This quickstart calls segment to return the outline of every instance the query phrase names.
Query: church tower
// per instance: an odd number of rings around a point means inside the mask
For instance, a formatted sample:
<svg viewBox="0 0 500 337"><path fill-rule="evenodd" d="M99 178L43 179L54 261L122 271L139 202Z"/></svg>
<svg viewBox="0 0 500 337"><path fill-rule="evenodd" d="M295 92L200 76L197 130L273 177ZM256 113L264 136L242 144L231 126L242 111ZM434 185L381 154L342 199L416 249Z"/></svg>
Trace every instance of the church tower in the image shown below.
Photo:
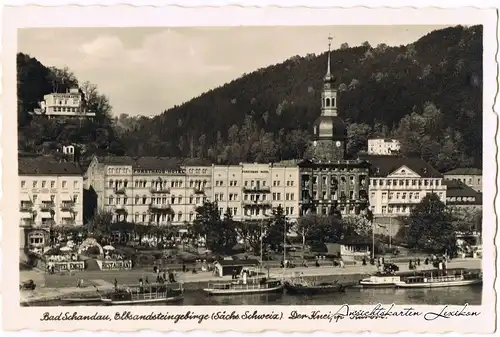
<svg viewBox="0 0 500 337"><path fill-rule="evenodd" d="M323 81L323 88L321 96L321 115L316 120L314 124L313 159L316 161L337 161L345 159L346 151L346 147L347 129L343 121L337 114L337 94L335 77L331 74L330 55L331 42L332 38L329 36L328 52L327 71Z"/></svg>

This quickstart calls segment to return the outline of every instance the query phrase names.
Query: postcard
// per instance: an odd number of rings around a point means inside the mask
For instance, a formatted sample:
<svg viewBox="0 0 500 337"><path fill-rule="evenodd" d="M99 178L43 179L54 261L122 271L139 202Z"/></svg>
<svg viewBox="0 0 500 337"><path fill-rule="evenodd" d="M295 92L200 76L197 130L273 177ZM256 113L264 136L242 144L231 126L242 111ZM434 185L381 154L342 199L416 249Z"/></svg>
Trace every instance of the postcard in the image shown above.
<svg viewBox="0 0 500 337"><path fill-rule="evenodd" d="M68 6L14 6L5 8L3 28L2 163L3 193L2 206L4 270L3 295L4 327L9 330L60 331L89 330L138 331L186 331L377 332L492 333L496 317L495 270L497 121L493 106L497 92L497 16L495 10L472 8L339 8L217 7Z"/></svg>

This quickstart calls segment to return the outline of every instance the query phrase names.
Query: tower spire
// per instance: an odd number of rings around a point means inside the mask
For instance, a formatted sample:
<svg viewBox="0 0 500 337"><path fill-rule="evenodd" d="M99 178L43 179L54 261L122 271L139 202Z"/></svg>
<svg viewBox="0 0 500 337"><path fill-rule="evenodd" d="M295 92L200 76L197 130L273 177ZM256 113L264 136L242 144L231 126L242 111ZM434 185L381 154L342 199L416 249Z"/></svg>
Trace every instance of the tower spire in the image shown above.
<svg viewBox="0 0 500 337"><path fill-rule="evenodd" d="M327 71L327 75L330 75L330 62L331 45L332 38L330 34L328 37L328 58Z"/></svg>

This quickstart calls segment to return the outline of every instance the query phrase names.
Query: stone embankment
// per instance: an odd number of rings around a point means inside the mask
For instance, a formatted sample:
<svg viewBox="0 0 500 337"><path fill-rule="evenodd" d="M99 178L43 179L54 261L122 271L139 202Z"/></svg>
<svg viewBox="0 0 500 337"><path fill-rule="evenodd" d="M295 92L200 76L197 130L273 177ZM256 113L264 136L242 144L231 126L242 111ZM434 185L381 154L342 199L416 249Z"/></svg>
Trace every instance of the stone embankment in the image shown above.
<svg viewBox="0 0 500 337"><path fill-rule="evenodd" d="M300 274L305 280L315 280L325 282L331 282L336 281L342 284L347 285L357 284L359 280L377 271L375 267L371 265L354 265L343 268L322 266L323 267L300 267L289 269L274 268L269 270L269 276L277 278L289 278ZM95 286L88 286L84 288L71 287L53 288L42 287L38 288L33 291L21 291L21 305L40 305L46 302L59 300L67 298L94 298L98 296ZM199 290L205 288L208 283L218 283L231 281L231 276L217 277L207 272L201 272L196 274L187 273L178 275L178 279L183 282L185 290ZM448 269L458 268L477 269L481 269L481 260L477 259L469 259L461 260L457 259L451 261L448 265ZM111 291L114 287L112 283L106 280L106 272L101 272L103 279L95 280L101 294ZM398 263L401 272L409 271L408 264ZM430 265L426 265L422 264L417 270L429 270L434 268ZM123 273L129 273L132 271L123 271ZM61 275L62 278L66 276Z"/></svg>

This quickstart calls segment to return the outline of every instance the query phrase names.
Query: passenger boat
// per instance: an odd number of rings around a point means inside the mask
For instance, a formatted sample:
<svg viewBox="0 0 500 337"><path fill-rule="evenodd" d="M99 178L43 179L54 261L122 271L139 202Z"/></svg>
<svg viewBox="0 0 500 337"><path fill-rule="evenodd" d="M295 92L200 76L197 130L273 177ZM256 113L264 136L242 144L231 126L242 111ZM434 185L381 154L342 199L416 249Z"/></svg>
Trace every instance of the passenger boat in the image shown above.
<svg viewBox="0 0 500 337"><path fill-rule="evenodd" d="M182 283L172 284L162 284L157 283L153 284L126 286L117 289L112 293L100 296L101 302L110 305L121 305L140 304L161 303L178 302L184 299L184 292Z"/></svg>
<svg viewBox="0 0 500 337"><path fill-rule="evenodd" d="M447 275L445 271L440 271L437 273L426 273L425 275L413 276L407 277L396 283L396 287L401 288L429 288L448 287L465 286L478 284L482 284L482 272L462 272Z"/></svg>
<svg viewBox="0 0 500 337"><path fill-rule="evenodd" d="M271 279L261 278L263 279L255 279L243 280L234 282L224 283L209 283L207 288L203 289L203 291L210 295L240 295L249 294L268 293L279 292L283 290L283 284L281 280Z"/></svg>
<svg viewBox="0 0 500 337"><path fill-rule="evenodd" d="M312 295L319 294L332 293L345 292L345 286L337 282L312 282L308 281L301 277L299 278L293 279L284 283L284 287L287 294L296 295Z"/></svg>
<svg viewBox="0 0 500 337"><path fill-rule="evenodd" d="M395 287L396 283L397 283L401 281L401 276L391 275L386 275L380 274L378 275L373 275L367 278L365 278L359 281L359 286L363 288L391 288Z"/></svg>

